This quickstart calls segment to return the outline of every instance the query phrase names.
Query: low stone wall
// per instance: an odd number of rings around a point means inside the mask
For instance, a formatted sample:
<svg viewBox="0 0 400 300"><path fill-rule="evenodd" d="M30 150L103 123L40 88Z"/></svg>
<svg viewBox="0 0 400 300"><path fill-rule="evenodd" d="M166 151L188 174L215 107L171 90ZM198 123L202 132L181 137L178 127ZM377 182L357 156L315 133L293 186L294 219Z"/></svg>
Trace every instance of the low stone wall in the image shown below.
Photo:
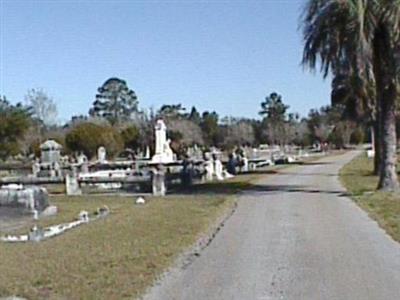
<svg viewBox="0 0 400 300"><path fill-rule="evenodd" d="M4 187L0 189L0 210L1 206L16 207L21 207L21 208L31 212L35 211L41 212L46 209L49 205L48 194L45 188L34 186L30 187L20 188L14 188Z"/></svg>

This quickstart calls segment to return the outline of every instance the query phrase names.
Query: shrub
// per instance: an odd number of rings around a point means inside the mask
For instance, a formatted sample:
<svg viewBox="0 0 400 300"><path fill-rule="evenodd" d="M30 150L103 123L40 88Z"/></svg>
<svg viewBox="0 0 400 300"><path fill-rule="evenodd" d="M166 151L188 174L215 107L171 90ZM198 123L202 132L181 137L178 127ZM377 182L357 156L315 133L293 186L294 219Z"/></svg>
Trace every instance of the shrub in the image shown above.
<svg viewBox="0 0 400 300"><path fill-rule="evenodd" d="M364 134L363 130L360 128L356 128L352 133L350 139L350 143L353 144L360 144L364 142L365 135Z"/></svg>
<svg viewBox="0 0 400 300"><path fill-rule="evenodd" d="M140 147L140 134L139 130L136 126L132 125L121 130L121 137L125 148L135 149L139 147Z"/></svg>
<svg viewBox="0 0 400 300"><path fill-rule="evenodd" d="M80 123L71 130L66 136L66 144L68 148L72 151L80 152L81 151L90 158L94 157L97 153L97 149L101 146L105 147L109 156L114 156L120 152L123 148L123 141L121 136L117 130L110 126L106 126L89 123Z"/></svg>

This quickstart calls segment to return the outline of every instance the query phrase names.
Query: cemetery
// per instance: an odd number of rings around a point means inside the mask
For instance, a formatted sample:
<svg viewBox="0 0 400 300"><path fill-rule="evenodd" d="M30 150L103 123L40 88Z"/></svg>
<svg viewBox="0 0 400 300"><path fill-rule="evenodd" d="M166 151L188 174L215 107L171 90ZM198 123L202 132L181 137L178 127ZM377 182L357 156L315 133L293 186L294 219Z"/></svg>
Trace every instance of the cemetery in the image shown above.
<svg viewBox="0 0 400 300"><path fill-rule="evenodd" d="M167 129L163 120L159 119L155 126L155 154L151 157L140 157L134 160L114 161L107 160L107 150L103 147L99 147L96 161L89 161L83 153L79 154L76 162L70 162L70 158L61 156L62 146L53 140L48 140L41 145L41 159L35 159L32 165L32 174L25 176L0 177L0 184L5 187L9 185L26 185L65 184L66 195L82 195L82 187L89 186L94 186L101 191L126 189L144 193L151 187L152 195L161 196L166 194L168 186L172 186L177 183L184 186L196 182L203 182L228 179L239 173L246 173L255 170L260 167L277 164L288 164L297 162L310 154L299 149L291 147L280 148L280 147L240 148L230 154L224 153L214 147L208 152L204 152L196 146L187 149L187 155L179 161L170 146L170 142L167 138Z"/></svg>
<svg viewBox="0 0 400 300"><path fill-rule="evenodd" d="M3 215L0 225L0 262L5 271L0 274L0 281L5 282L5 275L17 276L30 285L2 285L11 295L14 288L30 299L40 299L48 295L57 296L52 290L74 297L99 298L121 298L120 290L137 296L167 267L175 260L178 253L194 243L202 232L217 219L235 209L236 193L252 187L252 182L263 176L263 171L281 167L278 163L289 164L307 158L307 154L297 149L285 149L262 147L258 149L244 148L240 152L226 153L214 147L206 153L197 146L188 148L186 157L179 159L170 146L165 123L161 119L156 122L154 129L155 143L153 156L148 149L146 154L133 160L110 160L107 156L107 148L99 147L96 159L90 160L81 152L75 161L63 156L61 146L52 139L42 143L40 158L33 161L31 174L22 173L0 178L0 209ZM67 274L78 274L85 277L83 286L75 291L65 291L63 285L73 280L67 275L61 279L57 272L60 252L64 258L75 262L65 267ZM33 251L33 247L47 252L46 264L38 264L40 251L31 252L31 261L26 263L31 271L26 273L12 267L25 256L25 251ZM113 268L128 264L131 271L130 284L118 290L118 282L127 282L126 274L122 274ZM112 272L113 289L97 289L92 287L105 285L103 272ZM54 195L46 189L56 185L65 187L65 193ZM92 249L98 249L101 255L96 255ZM36 290L35 283L39 279L40 283ZM38 278L34 270L42 274ZM87 271L82 271L82 263Z"/></svg>
<svg viewBox="0 0 400 300"><path fill-rule="evenodd" d="M109 195L123 193L130 195L152 195L156 197L165 196L169 189L178 192L184 190L195 184L203 184L209 182L218 182L232 178L236 175L250 173L260 168L277 164L293 163L300 160L303 155L301 149L295 157L288 148L281 151L279 147L270 148L263 146L258 149L243 148L237 153L226 154L215 148L208 152L204 152L196 146L189 148L183 160L179 160L170 147L170 142L167 138L167 129L163 120L159 118L154 127L155 143L155 154L150 158L148 147L146 156L131 160L119 161L107 160L107 150L103 147L99 147L96 160L90 162L82 152L78 156L76 162L70 162L71 158L61 156L62 146L53 140L48 140L40 145L41 157L34 160L32 164L32 174L0 178L0 207L8 207L21 208L21 215L31 215L34 220L58 213L57 207L49 203L47 189L42 185L65 185L65 195L70 196L90 195L91 193ZM2 241L28 240L26 235L22 239L2 237Z"/></svg>
<svg viewBox="0 0 400 300"><path fill-rule="evenodd" d="M0 0L0 300L87 299L206 300L400 299L400 170L399 166L400 122L400 0L200 1L58 1Z"/></svg>

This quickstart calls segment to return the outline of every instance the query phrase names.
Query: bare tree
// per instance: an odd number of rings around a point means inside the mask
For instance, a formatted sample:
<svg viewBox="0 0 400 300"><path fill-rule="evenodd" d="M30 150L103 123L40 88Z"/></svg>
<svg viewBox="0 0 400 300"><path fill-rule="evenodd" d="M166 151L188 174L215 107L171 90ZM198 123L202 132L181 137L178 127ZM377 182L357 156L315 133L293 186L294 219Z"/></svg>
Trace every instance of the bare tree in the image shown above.
<svg viewBox="0 0 400 300"><path fill-rule="evenodd" d="M169 131L174 132L179 132L181 135L181 143L187 146L195 144L202 145L204 144L204 140L203 140L201 128L195 123L189 120L185 119L167 119L166 121Z"/></svg>
<svg viewBox="0 0 400 300"><path fill-rule="evenodd" d="M255 140L254 128L253 127L250 120L242 119L236 119L232 118L228 120L224 119L226 131L225 129L225 135L224 144L229 147L238 146L246 144L250 144L250 145L254 144Z"/></svg>
<svg viewBox="0 0 400 300"><path fill-rule="evenodd" d="M29 89L25 97L25 100L28 106L30 106L32 110L32 117L36 118L42 122L44 126L50 126L56 124L57 120L58 113L56 104L52 98L42 89Z"/></svg>

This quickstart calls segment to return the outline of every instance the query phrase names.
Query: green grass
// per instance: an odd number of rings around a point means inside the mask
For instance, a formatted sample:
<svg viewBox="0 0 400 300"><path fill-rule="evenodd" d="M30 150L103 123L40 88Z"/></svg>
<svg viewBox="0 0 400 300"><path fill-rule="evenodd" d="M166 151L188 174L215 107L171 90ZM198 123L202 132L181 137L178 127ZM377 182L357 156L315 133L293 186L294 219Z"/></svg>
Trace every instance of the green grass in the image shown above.
<svg viewBox="0 0 400 300"><path fill-rule="evenodd" d="M396 240L400 242L400 194L394 193L380 192L376 191L378 180L377 176L372 175L373 165L373 160L367 158L365 154L356 158L342 168L340 172L340 177L342 182L346 188L351 194L353 200L370 215L370 217L377 221L380 226L390 235Z"/></svg>
<svg viewBox="0 0 400 300"><path fill-rule="evenodd" d="M171 196L161 199L153 199L143 206L134 205L134 198L118 197L85 196L69 198L64 196L54 197L51 202L59 207L59 215L40 222L42 226L73 220L83 208L92 213L98 206L107 205L112 212L107 218L98 220L69 231L62 235L39 243L14 244L0 243L0 296L18 295L30 299L120 299L137 297L154 281L157 276L171 264L180 252L195 242L202 232L206 231L221 213L233 205L233 198L225 196Z"/></svg>

